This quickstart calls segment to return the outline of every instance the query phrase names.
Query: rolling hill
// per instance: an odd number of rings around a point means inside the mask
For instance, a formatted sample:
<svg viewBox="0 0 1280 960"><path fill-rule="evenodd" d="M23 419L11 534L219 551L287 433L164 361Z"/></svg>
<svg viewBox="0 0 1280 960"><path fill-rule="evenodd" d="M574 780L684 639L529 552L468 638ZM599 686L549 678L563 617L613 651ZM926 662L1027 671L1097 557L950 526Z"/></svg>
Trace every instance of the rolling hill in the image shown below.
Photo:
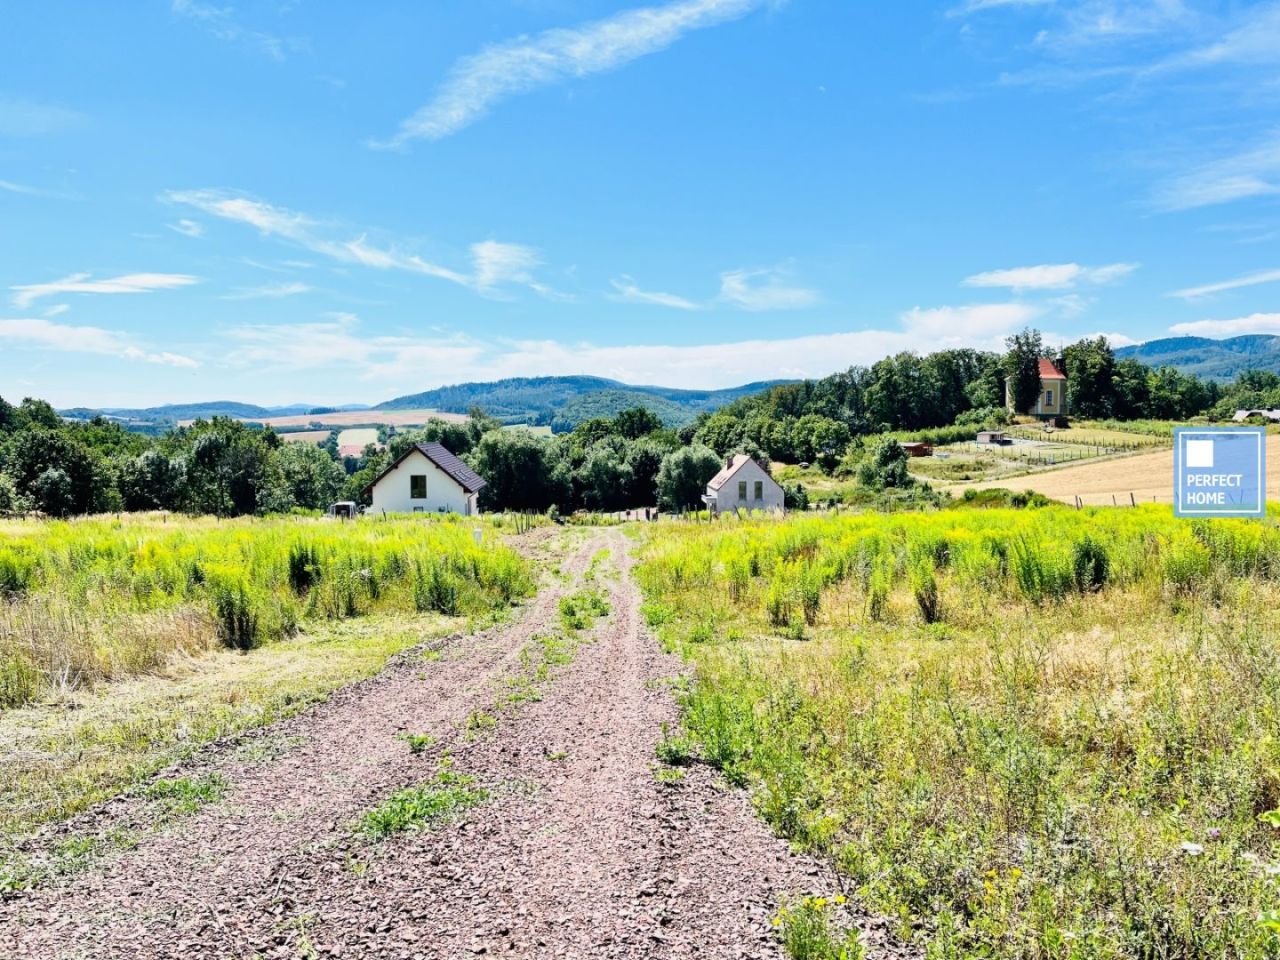
<svg viewBox="0 0 1280 960"><path fill-rule="evenodd" d="M488 383L465 383L396 398L380 404L376 409L434 409L447 412L464 413L476 406L502 421L541 424L556 423L562 430L593 416L608 416L629 406L644 405L673 425L693 419L698 413L716 409L742 396L759 392L784 381L757 382L727 389L700 391L651 386L635 386L600 377L581 375L531 378L512 378Z"/></svg>
<svg viewBox="0 0 1280 960"><path fill-rule="evenodd" d="M1199 337L1180 337L1157 339L1138 345L1119 348L1114 352L1118 358L1131 357L1149 366L1173 366L1181 372L1225 382L1246 370L1264 370L1280 374L1280 336L1259 334L1239 336L1221 340Z"/></svg>

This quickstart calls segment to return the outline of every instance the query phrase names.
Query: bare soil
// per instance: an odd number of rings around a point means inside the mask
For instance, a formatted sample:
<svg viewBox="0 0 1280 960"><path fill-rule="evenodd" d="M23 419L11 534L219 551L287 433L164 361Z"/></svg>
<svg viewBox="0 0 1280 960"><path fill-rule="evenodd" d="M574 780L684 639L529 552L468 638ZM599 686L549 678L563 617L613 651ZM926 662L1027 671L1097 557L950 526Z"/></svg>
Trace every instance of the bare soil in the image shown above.
<svg viewBox="0 0 1280 960"><path fill-rule="evenodd" d="M439 958L494 954L518 957L779 957L780 947L769 922L783 898L804 893L834 894L839 882L824 864L791 852L753 815L748 798L702 766L689 767L672 783L655 776L662 724L677 725L677 708L668 683L683 667L659 650L641 623L627 540L618 529L529 536L523 547L544 558L545 587L511 624L446 641L437 660L403 654L376 678L346 688L324 704L261 734L279 748L254 761L230 743L162 776L218 773L230 783L226 796L71 878L0 903L0 957L86 957L340 957ZM446 824L371 842L352 829L359 816L402 787L430 781L446 751L456 772L473 776L491 798ZM526 675L539 636L558 632L558 600L579 587L593 556L606 548L614 571L598 579L613 609L540 688L541 699L501 708L510 678ZM125 796L36 841L142 824L144 804ZM889 939L884 922L850 913L874 957L911 955ZM438 743L414 755L398 733L436 734ZM493 729L466 729L475 710L497 716Z"/></svg>

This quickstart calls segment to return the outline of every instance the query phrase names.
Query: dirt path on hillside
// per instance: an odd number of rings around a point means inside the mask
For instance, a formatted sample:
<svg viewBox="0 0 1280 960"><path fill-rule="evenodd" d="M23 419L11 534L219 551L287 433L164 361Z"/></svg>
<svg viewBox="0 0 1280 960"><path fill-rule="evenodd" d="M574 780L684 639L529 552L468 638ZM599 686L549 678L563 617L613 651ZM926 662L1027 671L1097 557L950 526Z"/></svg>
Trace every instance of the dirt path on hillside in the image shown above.
<svg viewBox="0 0 1280 960"><path fill-rule="evenodd" d="M448 958L492 953L520 957L781 957L769 920L783 895L836 892L836 879L816 861L793 855L753 815L746 797L698 766L672 784L655 779L655 744L678 713L666 682L681 666L660 652L641 624L627 540L617 529L573 535L561 569L514 624L452 641L437 662L402 659L376 678L343 690L324 705L268 731L284 752L264 762L237 760L235 751L204 761L198 772L219 771L231 785L227 797L71 881L0 904L0 958L325 957ZM454 771L475 777L492 797L440 828L398 834L376 845L352 834L352 822L398 789L430 780L447 750ZM580 588L593 556L606 548L613 559L595 583L608 594L612 611L540 689L541 699L503 710L494 706L527 666L538 636L556 632L559 598ZM120 801L92 814L104 831L138 814L131 801ZM871 956L899 956L879 925L863 920ZM396 734L431 731L440 742L416 756ZM467 731L464 721L478 709L497 713L497 727Z"/></svg>

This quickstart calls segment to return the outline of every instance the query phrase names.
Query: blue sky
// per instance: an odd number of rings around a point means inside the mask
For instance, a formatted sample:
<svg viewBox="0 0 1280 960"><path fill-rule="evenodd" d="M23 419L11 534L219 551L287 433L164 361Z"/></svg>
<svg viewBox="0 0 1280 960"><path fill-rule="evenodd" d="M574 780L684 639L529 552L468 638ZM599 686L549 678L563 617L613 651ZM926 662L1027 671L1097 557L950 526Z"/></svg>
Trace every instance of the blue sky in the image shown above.
<svg viewBox="0 0 1280 960"><path fill-rule="evenodd" d="M274 403L372 402L446 383L523 375L591 373L633 382L708 388L773 377L818 376L900 350L997 345L1005 334L1030 323L1058 340L1105 332L1118 344L1184 332L1220 336L1280 329L1280 3L1194 3L1189 0L952 0L948 3L853 3L848 0L394 0L360 5L301 0L141 0L128 4L55 1L5 5L0 41L0 395L41 395L60 405L137 405L218 398Z"/></svg>

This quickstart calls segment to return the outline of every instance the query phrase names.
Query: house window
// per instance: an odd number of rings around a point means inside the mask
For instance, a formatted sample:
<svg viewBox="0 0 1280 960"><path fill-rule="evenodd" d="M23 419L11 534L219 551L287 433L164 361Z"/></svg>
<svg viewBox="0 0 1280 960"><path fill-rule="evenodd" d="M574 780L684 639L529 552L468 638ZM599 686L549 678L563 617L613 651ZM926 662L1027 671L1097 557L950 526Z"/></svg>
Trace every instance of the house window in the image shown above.
<svg viewBox="0 0 1280 960"><path fill-rule="evenodd" d="M427 496L427 477L424 475L411 475L410 480L410 499L425 499Z"/></svg>
<svg viewBox="0 0 1280 960"><path fill-rule="evenodd" d="M747 498L747 481L743 480L738 482L738 499L744 502Z"/></svg>
<svg viewBox="0 0 1280 960"><path fill-rule="evenodd" d="M1054 391L1051 389L1045 391L1045 406L1052 406L1054 402Z"/></svg>
<svg viewBox="0 0 1280 960"><path fill-rule="evenodd" d="M763 499L763 482L758 480L754 482L754 498L757 502Z"/></svg>

